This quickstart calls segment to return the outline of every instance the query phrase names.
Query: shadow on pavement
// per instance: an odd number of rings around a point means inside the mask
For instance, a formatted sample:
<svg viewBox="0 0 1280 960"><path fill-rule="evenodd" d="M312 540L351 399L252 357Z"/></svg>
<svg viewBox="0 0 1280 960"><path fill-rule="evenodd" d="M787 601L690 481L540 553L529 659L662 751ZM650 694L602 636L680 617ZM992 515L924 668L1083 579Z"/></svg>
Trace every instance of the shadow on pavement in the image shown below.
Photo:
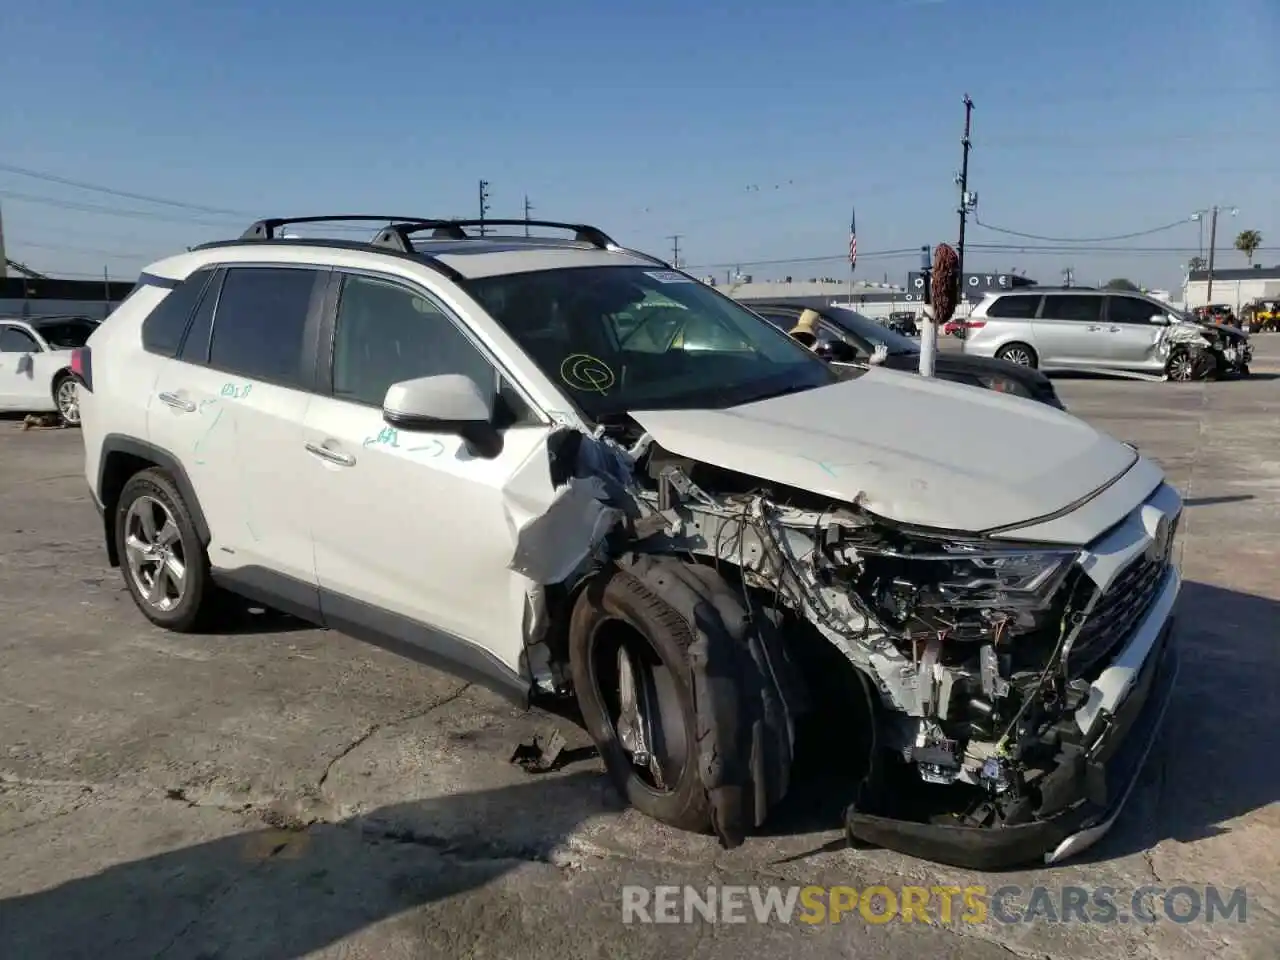
<svg viewBox="0 0 1280 960"><path fill-rule="evenodd" d="M336 824L319 824L300 830L258 829L124 863L38 893L0 900L0 956L33 960L111 959L161 956L285 960L304 957L378 922L414 908L465 893L530 863L548 862L555 848L588 818L618 807L601 799L608 782L598 773L578 773L537 779L519 785L382 808Z"/></svg>
<svg viewBox="0 0 1280 960"><path fill-rule="evenodd" d="M1181 669L1161 740L1150 754L1140 786L1110 836L1075 862L1094 862L1143 851L1166 839L1186 843L1231 831L1230 822L1280 801L1280 701L1274 690L1280 671L1280 602L1199 582L1185 581L1177 610ZM1144 816L1136 809L1147 789L1154 791L1148 802L1154 804Z"/></svg>

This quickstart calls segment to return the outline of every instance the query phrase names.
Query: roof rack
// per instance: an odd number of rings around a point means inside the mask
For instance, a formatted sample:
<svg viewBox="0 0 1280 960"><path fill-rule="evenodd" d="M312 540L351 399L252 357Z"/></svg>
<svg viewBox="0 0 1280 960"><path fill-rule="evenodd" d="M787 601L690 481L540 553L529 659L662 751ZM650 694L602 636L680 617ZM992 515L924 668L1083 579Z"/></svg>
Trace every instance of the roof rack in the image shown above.
<svg viewBox="0 0 1280 960"><path fill-rule="evenodd" d="M556 221L513 219L447 219L406 216L356 215L324 215L292 218L270 218L254 222L240 237L240 241L257 241L282 239L278 231L287 225L332 222L366 222L387 224L368 243L359 245L377 247L408 255L423 257L442 269L446 267L413 247L412 235L430 229L432 238L458 240L479 239L475 234L468 234L464 228L506 226L554 228L574 231L574 241L587 243L599 249L642 256L656 264L671 268L667 262L659 258L623 247L602 230L591 225Z"/></svg>

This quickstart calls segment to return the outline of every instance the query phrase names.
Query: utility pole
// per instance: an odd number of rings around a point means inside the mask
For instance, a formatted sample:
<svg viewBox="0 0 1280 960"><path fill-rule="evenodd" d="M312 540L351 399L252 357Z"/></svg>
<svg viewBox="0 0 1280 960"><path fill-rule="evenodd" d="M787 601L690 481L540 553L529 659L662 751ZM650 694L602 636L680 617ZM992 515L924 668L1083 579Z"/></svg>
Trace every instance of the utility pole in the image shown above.
<svg viewBox="0 0 1280 960"><path fill-rule="evenodd" d="M5 256L4 234L3 225L3 213L0 209L0 279L7 278L7 266L8 262Z"/></svg>
<svg viewBox="0 0 1280 960"><path fill-rule="evenodd" d="M667 236L673 243L672 252L672 263L673 267L679 268L680 263L679 258L679 242L682 236L677 234Z"/></svg>
<svg viewBox="0 0 1280 960"><path fill-rule="evenodd" d="M922 264L921 268L923 280L922 301L924 305L919 366L919 375L931 378L934 374L938 332L931 305L932 251L930 245L923 245L921 249Z"/></svg>
<svg viewBox="0 0 1280 960"><path fill-rule="evenodd" d="M484 222L489 210L488 200L489 196L488 191L489 181L482 179L479 182L479 218L481 222L479 232L482 237L486 235L486 228Z"/></svg>
<svg viewBox="0 0 1280 960"><path fill-rule="evenodd" d="M1207 306L1212 303L1213 276L1216 248L1216 229L1220 208L1217 204L1210 209L1210 236L1207 269L1207 284L1205 305ZM1232 207L1229 212L1233 216L1238 215L1238 208Z"/></svg>
<svg viewBox="0 0 1280 960"><path fill-rule="evenodd" d="M525 233L526 237L530 236L530 228L528 223L533 208L527 194L524 198L524 207Z"/></svg>
<svg viewBox="0 0 1280 960"><path fill-rule="evenodd" d="M965 110L964 132L962 138L962 168L956 180L960 188L959 229L957 252L957 282L960 288L957 292L957 308L962 303L967 301L967 291L964 275L964 256L967 218L968 212L976 208L978 198L976 194L971 195L968 190L968 172L969 166L971 118L974 103L966 92L963 99Z"/></svg>
<svg viewBox="0 0 1280 960"><path fill-rule="evenodd" d="M1069 266L1062 270L1063 281L1063 285L1065 288L1069 288L1073 286L1074 276L1074 268Z"/></svg>

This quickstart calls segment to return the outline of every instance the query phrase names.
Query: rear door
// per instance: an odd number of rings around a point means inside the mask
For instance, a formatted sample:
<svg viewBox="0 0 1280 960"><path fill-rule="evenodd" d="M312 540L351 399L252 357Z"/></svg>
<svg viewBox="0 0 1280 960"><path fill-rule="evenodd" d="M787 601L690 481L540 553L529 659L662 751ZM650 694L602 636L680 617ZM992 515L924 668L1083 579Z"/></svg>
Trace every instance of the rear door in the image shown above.
<svg viewBox="0 0 1280 960"><path fill-rule="evenodd" d="M1109 335L1104 327L1102 312L1104 297L1096 295L1063 293L1045 295L1039 314L1033 321L1036 344L1041 366L1106 366L1111 365Z"/></svg>
<svg viewBox="0 0 1280 960"><path fill-rule="evenodd" d="M182 459L210 527L209 557L216 571L247 592L264 594L297 614L315 616L319 607L309 515L300 480L308 463L302 447L303 424L315 379L315 343L328 269L289 265L231 266L218 270L205 289L176 357L168 362L157 379L147 421L152 441Z"/></svg>

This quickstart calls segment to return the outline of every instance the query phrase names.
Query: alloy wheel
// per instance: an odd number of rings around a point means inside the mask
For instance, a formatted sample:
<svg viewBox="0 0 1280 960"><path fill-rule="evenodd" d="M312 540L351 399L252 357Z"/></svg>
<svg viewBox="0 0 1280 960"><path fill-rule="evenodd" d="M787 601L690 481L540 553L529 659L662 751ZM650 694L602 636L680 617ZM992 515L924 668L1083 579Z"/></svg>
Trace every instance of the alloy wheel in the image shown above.
<svg viewBox="0 0 1280 960"><path fill-rule="evenodd" d="M1189 354L1184 352L1177 355L1169 363L1168 375L1170 380L1183 382L1192 380L1194 370L1192 360Z"/></svg>
<svg viewBox="0 0 1280 960"><path fill-rule="evenodd" d="M125 519L125 549L129 572L135 587L146 603L161 612L171 611L181 603L187 588L187 566L179 528L169 508L158 499L148 496L140 496L130 506Z"/></svg>
<svg viewBox="0 0 1280 960"><path fill-rule="evenodd" d="M1006 351L1002 354L1002 358L1008 362L1018 365L1028 367L1032 365L1030 356L1028 352L1020 348L1013 348Z"/></svg>
<svg viewBox="0 0 1280 960"><path fill-rule="evenodd" d="M78 387L75 379L67 378L58 385L55 395L55 399L60 415L69 424L78 425L80 421L80 415L78 399Z"/></svg>

